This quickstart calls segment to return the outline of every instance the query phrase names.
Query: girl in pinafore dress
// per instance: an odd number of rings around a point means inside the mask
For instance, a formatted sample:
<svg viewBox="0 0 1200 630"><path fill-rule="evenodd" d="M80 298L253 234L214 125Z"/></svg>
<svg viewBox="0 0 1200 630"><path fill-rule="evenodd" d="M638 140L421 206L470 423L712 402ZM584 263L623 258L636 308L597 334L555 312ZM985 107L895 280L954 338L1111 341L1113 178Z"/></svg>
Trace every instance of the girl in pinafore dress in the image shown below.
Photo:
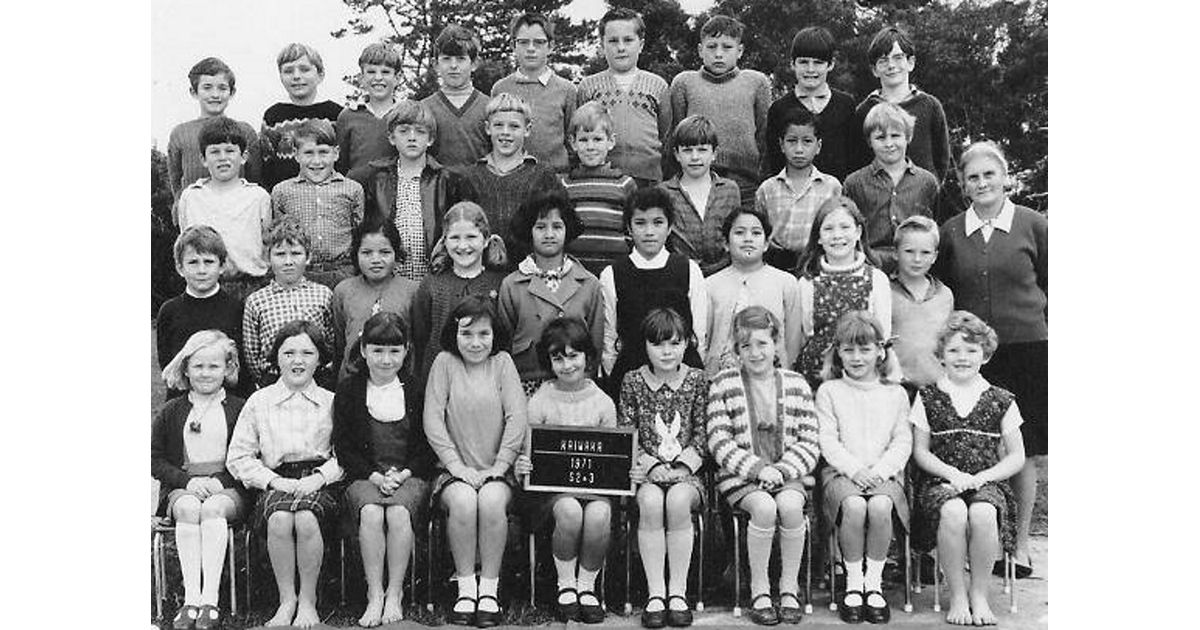
<svg viewBox="0 0 1200 630"><path fill-rule="evenodd" d="M643 319L639 336L644 339L644 353L650 362L624 375L619 402L619 424L637 428L637 457L631 475L638 484L637 496L639 513L638 544L647 582L648 598L641 620L644 627L655 628L668 624L675 627L691 625L692 613L685 595L694 539L691 514L702 506L705 490L699 474L706 455L705 415L707 383L703 370L683 364L684 355L696 344L687 320L672 309L653 309ZM664 561L669 562L669 584L665 584Z"/></svg>
<svg viewBox="0 0 1200 630"><path fill-rule="evenodd" d="M397 273L397 263L409 259L409 253L404 250L399 232L393 224L373 215L369 215L352 233L351 250L355 267L359 274L341 281L334 289L330 309L334 332L335 354L339 362L338 379L339 384L361 367L359 348L356 342L366 320L377 313L385 311L402 315L406 322L411 320L410 311L419 283Z"/></svg>
<svg viewBox="0 0 1200 630"><path fill-rule="evenodd" d="M163 378L169 388L189 392L167 402L157 415L152 426L151 459L152 476L160 481L159 516L169 515L175 522L176 543L184 589L184 601L173 621L172 628L212 628L220 625L219 587L228 541L228 522L240 519L244 503L240 487L224 468L226 449L244 400L226 395L224 385L236 385L238 370L237 347L225 334L215 329L193 333L163 371Z"/></svg>
<svg viewBox="0 0 1200 630"><path fill-rule="evenodd" d="M837 525L839 545L846 572L846 593L838 614L846 623L888 623L891 614L882 593L882 574L893 533L893 514L904 529L908 529L909 513L903 482L904 469L912 450L912 437L908 422L909 402L903 387L889 380L888 353L880 322L864 311L850 311L839 319L830 360L830 376L816 392L816 407L820 428L820 448L827 464L821 472L826 522Z"/></svg>
<svg viewBox="0 0 1200 630"><path fill-rule="evenodd" d="M526 497L531 527L538 530L553 516L552 548L558 579L558 613L560 621L570 621L577 617L586 623L601 623L606 615L595 592L595 582L609 546L611 526L611 505L605 497L583 493L562 493L552 495L529 493ZM542 332L536 350L540 362L557 377L542 384L529 400L528 411L529 425L546 424L581 427L615 427L618 421L613 400L588 377L598 362L599 352L585 323L577 318L559 318L550 322ZM514 467L518 476L527 475L533 470L529 455L523 453L517 459Z"/></svg>
<svg viewBox="0 0 1200 630"><path fill-rule="evenodd" d="M732 332L741 366L720 371L711 382L708 401L708 446L718 467L717 489L730 506L748 512L747 543L751 583L750 617L756 624L798 623L802 616L798 579L805 538L804 506L806 501L804 480L815 468L819 458L818 427L811 391L801 374L778 367L777 345L783 343L781 322L767 309L756 305L745 308L734 317ZM778 611L770 595L768 564L777 524L780 532L780 567Z"/></svg>
<svg viewBox="0 0 1200 630"><path fill-rule="evenodd" d="M340 496L343 471L333 455L331 438L333 393L318 386L313 379L317 366L328 363L328 349L320 327L304 319L286 323L274 337L270 357L281 376L276 382L253 393L240 413L227 453L226 466L231 473L247 487L263 490L255 506L255 526L266 531L267 547L279 595L279 607L266 626L292 625L306 629L319 623L316 587L324 552L324 537L335 533L335 520ZM299 593L294 583L297 570L300 578Z"/></svg>
<svg viewBox="0 0 1200 630"><path fill-rule="evenodd" d="M408 353L408 325L399 314L384 311L371 316L365 323L356 344L359 365L353 375L339 384L333 407L333 443L349 484L344 498L350 516L357 522L367 593L367 606L358 624L366 628L403 619L402 586L414 540L413 525L422 515L428 487L427 479L431 455L424 435L419 395L400 373ZM389 575L385 591L383 580L385 556Z"/></svg>
<svg viewBox="0 0 1200 630"><path fill-rule="evenodd" d="M852 199L838 195L825 201L814 216L809 240L799 264L800 309L801 325L805 340L795 367L814 390L820 385L825 355L832 349L835 326L841 315L852 310L864 310L875 316L882 325L885 338L891 336L891 290L888 278L877 266L862 242L866 222Z"/></svg>
<svg viewBox="0 0 1200 630"><path fill-rule="evenodd" d="M469 295L449 312L441 331L440 345L443 349L432 363L426 389L423 419L426 437L441 466L432 491L447 512L447 537L455 564L458 596L447 619L455 625L497 626L503 617L497 597L500 570L507 534L507 508L517 484L511 466L522 449L527 425L527 404L512 357L501 349L508 346L508 336L491 297ZM477 583L475 571L477 554L481 565Z"/></svg>
<svg viewBox="0 0 1200 630"><path fill-rule="evenodd" d="M989 383L978 373L997 347L997 334L977 316L963 310L951 314L937 341L937 353L946 368L946 375L934 384L919 389L910 416L914 429L913 458L924 473L918 476L914 490L917 501L914 546L924 551L936 546L952 597L946 621L959 625L989 625L997 623L986 598L991 567L1000 554L997 544L1010 553L1015 547L1016 508L1011 489L1004 481L1018 473L1026 460L1021 432L1022 419L1012 394ZM964 562L969 559L972 570L968 591Z"/></svg>

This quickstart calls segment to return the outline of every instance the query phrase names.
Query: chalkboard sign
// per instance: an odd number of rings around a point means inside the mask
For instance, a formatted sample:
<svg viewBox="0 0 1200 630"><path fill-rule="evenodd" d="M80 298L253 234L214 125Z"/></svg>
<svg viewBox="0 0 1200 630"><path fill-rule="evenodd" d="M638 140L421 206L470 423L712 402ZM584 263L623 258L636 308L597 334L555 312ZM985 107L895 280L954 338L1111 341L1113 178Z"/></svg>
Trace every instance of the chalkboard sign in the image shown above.
<svg viewBox="0 0 1200 630"><path fill-rule="evenodd" d="M557 492L585 492L590 494L628 496L634 495L634 486L629 476L633 462L635 433L634 428L576 427L548 425L530 425L526 447L533 466L532 471L525 479L524 489L534 491Z"/></svg>

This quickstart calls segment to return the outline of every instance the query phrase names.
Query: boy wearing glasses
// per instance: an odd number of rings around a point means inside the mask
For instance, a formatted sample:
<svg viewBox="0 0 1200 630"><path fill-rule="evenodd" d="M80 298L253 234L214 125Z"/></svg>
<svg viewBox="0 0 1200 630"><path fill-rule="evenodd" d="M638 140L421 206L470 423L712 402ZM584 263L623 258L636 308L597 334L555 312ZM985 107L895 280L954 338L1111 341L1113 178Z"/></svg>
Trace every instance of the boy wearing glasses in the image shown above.
<svg viewBox="0 0 1200 630"><path fill-rule="evenodd" d="M767 116L766 138L782 137L781 123L789 112L803 107L815 116L822 141L822 149L814 161L814 166L821 172L843 181L852 171L860 136L854 124L855 105L854 96L830 86L826 79L834 67L835 39L825 27L811 26L798 31L791 43L791 65L796 81L793 89L770 105ZM784 168L786 160L779 145L769 141L765 143L760 178L766 180Z"/></svg>
<svg viewBox="0 0 1200 630"><path fill-rule="evenodd" d="M907 148L907 155L916 165L933 173L940 185L944 185L952 160L946 119L943 107L937 98L920 90L910 83L910 75L916 64L915 45L908 34L897 27L885 27L874 36L868 48L868 59L872 61L872 72L880 81L881 87L870 94L856 107L854 128L861 130L868 112L876 105L882 102L894 103L915 117L916 121ZM859 157L857 167L867 166L875 156L864 140L857 143ZM947 217L934 217L940 221Z"/></svg>
<svg viewBox="0 0 1200 630"><path fill-rule="evenodd" d="M514 42L514 55L518 70L494 83L491 93L493 97L503 93L513 94L532 106L532 129L525 143L525 150L546 166L560 173L568 171L567 129L576 107L577 89L574 84L559 76L548 66L548 58L553 39L553 26L545 15L527 12L517 16L509 26Z"/></svg>

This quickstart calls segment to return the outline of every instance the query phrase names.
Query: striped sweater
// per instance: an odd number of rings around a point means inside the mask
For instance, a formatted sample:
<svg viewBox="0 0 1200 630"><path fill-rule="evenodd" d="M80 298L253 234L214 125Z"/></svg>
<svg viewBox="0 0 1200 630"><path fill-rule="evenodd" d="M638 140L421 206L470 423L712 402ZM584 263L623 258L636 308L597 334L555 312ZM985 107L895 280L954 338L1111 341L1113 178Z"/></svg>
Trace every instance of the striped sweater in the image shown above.
<svg viewBox="0 0 1200 630"><path fill-rule="evenodd" d="M567 246L567 252L573 255L590 271L597 276L615 260L629 253L630 249L626 240L623 223L623 210L626 200L638 189L632 177L606 165L597 167L578 166L560 178L569 198L575 205L576 212L583 225L582 233Z"/></svg>
<svg viewBox="0 0 1200 630"><path fill-rule="evenodd" d="M751 443L755 423L751 418L740 368L730 368L720 372L712 379L709 392L707 429L709 450L718 467L716 488L724 497L748 485L756 485L759 472L767 465L773 465L783 474L785 482L801 479L815 469L819 456L819 428L812 393L803 376L790 370L780 369L776 371L776 383L781 392L778 420L782 429L782 454L778 462L768 462L755 453Z"/></svg>

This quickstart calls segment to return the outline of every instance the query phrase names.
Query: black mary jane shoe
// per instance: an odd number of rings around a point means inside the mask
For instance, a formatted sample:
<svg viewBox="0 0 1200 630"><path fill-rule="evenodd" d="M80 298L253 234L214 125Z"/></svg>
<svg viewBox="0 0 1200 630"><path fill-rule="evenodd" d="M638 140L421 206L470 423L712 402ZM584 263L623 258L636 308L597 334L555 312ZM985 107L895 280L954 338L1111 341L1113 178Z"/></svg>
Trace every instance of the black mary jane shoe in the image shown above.
<svg viewBox="0 0 1200 630"><path fill-rule="evenodd" d="M663 610L651 611L644 609L641 618L641 623L644 628L656 629L665 627L666 617L666 600L659 596L652 596L647 601L647 609L650 603L656 600L660 601L663 605Z"/></svg>
<svg viewBox="0 0 1200 630"><path fill-rule="evenodd" d="M874 590L865 592L863 615L866 621L873 624L887 624L890 620L890 609L885 598L884 605L880 607L876 607L869 604L869 599L872 594L877 594L882 600L883 594L879 591Z"/></svg>
<svg viewBox="0 0 1200 630"><path fill-rule="evenodd" d="M763 593L753 597L748 614L751 620L757 625L772 626L779 624L780 620L778 613L768 593ZM762 608L757 608L753 605L762 598L766 598L770 605Z"/></svg>
<svg viewBox="0 0 1200 630"><path fill-rule="evenodd" d="M199 614L199 608L193 605L183 605L178 610L172 622L171 626L172 630L191 630L194 626Z"/></svg>
<svg viewBox="0 0 1200 630"><path fill-rule="evenodd" d="M667 605L666 622L669 627L687 627L692 625L693 621L693 616L692 611L685 597L678 595L672 595L668 597ZM670 609L669 603L677 599L683 601L685 608L682 610Z"/></svg>
<svg viewBox="0 0 1200 630"><path fill-rule="evenodd" d="M472 603L474 607L477 607L477 601L473 598L465 596L460 596L455 602L455 604L447 614L447 622L452 625L465 626L470 626L475 625L476 619L476 610L464 611L457 611L454 609L460 602L467 601Z"/></svg>
<svg viewBox="0 0 1200 630"><path fill-rule="evenodd" d="M843 601L839 606L838 611L840 619L847 624L857 624L863 622L864 603L854 606L846 605L844 596ZM865 598L863 592L859 590L847 591L846 596L853 594L858 594L861 601L865 602Z"/></svg>
<svg viewBox="0 0 1200 630"><path fill-rule="evenodd" d="M477 605L475 616L475 624L477 628L488 628L500 625L503 620L503 610L500 606L498 599L494 596L490 595L481 595L477 601L481 602L485 599L489 599L496 603L497 611L486 611L479 609L478 604Z"/></svg>
<svg viewBox="0 0 1200 630"><path fill-rule="evenodd" d="M585 590L578 593L579 598L578 611L578 619L586 624L598 624L603 622L606 614L604 609L600 604L597 595L592 591ZM589 597L598 603L593 604L587 604L583 603L583 597Z"/></svg>
<svg viewBox="0 0 1200 630"><path fill-rule="evenodd" d="M564 623L578 619L579 609L578 594L575 588L569 587L559 589L558 594L558 599L556 600L557 610L557 619ZM574 602L564 603L561 602L562 595L566 593L571 593L577 596Z"/></svg>
<svg viewBox="0 0 1200 630"><path fill-rule="evenodd" d="M781 592L779 600L779 615L781 623L792 624L792 625L800 623L803 617L803 610L800 606L800 601L798 597L795 593L785 592ZM796 606L784 606L784 597L791 598L796 604Z"/></svg>

